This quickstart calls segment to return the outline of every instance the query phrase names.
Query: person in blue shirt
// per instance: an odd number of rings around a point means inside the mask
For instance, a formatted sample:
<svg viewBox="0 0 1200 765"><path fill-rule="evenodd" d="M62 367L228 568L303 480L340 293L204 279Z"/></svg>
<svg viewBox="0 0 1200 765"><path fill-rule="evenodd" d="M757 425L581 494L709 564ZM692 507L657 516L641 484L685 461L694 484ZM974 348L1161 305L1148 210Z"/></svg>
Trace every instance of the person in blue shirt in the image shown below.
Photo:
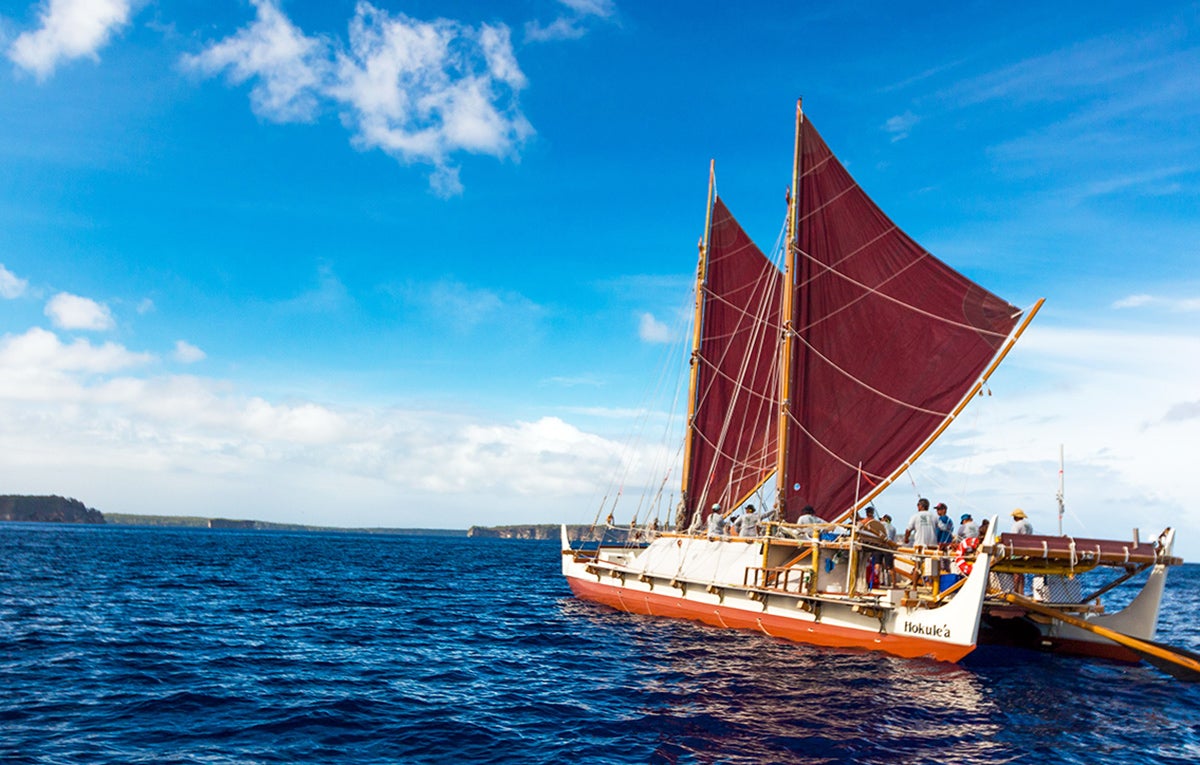
<svg viewBox="0 0 1200 765"><path fill-rule="evenodd" d="M935 507L936 515L935 519L936 539L939 552L941 556L940 566L943 571L949 571L949 560L946 556L954 539L954 525L952 519L948 515L947 504L939 502Z"/></svg>

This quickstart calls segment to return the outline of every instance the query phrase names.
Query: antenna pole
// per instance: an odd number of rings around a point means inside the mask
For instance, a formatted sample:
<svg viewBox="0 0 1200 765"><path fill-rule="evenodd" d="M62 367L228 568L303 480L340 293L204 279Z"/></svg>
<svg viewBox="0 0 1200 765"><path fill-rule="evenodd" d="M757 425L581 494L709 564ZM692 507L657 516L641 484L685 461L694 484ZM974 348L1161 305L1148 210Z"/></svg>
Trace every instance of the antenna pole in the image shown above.
<svg viewBox="0 0 1200 765"><path fill-rule="evenodd" d="M1059 481L1059 487L1057 493L1058 515L1058 531L1060 537L1063 533L1063 519L1065 508L1064 500L1065 496L1064 465L1064 454L1063 445L1060 443L1060 468L1058 473Z"/></svg>

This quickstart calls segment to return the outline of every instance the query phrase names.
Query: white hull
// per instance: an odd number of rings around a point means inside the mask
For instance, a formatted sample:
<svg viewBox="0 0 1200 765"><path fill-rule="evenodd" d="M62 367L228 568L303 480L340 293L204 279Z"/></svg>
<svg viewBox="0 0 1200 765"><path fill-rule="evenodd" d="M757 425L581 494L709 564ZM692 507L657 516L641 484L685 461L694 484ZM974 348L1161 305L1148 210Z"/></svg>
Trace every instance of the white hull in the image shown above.
<svg viewBox="0 0 1200 765"><path fill-rule="evenodd" d="M854 595L846 594L846 563L827 567L823 556L817 571L817 587L802 593L800 578L769 587L755 586L755 575L764 569L763 542L750 540L715 540L678 536L660 536L644 547L602 547L593 555L581 555L571 549L563 528L563 573L577 596L630 612L694 619L718 626L756 630L772 636L818 645L877 650L908 658L923 656L955 662L974 649L987 582L988 552L981 552L972 574L947 601L935 604L907 597L903 588L865 590L865 582ZM766 568L777 567L797 551L795 547L771 546Z"/></svg>

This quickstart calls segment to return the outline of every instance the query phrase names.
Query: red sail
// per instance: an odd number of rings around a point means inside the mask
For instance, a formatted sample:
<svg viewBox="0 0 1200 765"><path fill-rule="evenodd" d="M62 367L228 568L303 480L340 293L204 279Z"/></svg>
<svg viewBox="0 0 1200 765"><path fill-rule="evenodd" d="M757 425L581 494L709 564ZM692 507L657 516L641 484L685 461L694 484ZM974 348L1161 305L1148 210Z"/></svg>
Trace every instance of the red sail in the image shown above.
<svg viewBox="0 0 1200 765"><path fill-rule="evenodd" d="M900 468L953 412L978 379L1020 317L1021 311L937 260L895 226L857 185L808 121L802 127L797 221L792 381L785 477L787 518L795 519L803 505L812 504L820 516L831 520L850 509L859 495ZM856 490L860 462L864 481Z"/></svg>
<svg viewBox="0 0 1200 765"><path fill-rule="evenodd" d="M756 247L719 198L713 206L703 298L700 341L696 359L698 366L690 470L686 482L689 518L698 511L705 518L714 502L726 510L750 496L776 468L777 420L777 345L779 340L782 273Z"/></svg>

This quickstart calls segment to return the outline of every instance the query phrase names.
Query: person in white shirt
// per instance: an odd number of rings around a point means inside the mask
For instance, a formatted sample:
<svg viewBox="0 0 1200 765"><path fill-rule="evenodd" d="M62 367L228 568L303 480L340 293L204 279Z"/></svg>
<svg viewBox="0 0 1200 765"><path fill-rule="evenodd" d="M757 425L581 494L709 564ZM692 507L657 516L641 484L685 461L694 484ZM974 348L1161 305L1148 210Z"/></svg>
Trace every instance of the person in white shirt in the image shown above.
<svg viewBox="0 0 1200 765"><path fill-rule="evenodd" d="M936 525L933 517L929 512L929 499L919 498L917 505L917 511L910 519L906 528L904 539L904 544L909 544L911 539L912 545L916 547L934 547L937 543Z"/></svg>
<svg viewBox="0 0 1200 765"><path fill-rule="evenodd" d="M955 536L959 542L966 539L979 537L979 528L972 517L970 513L961 515L960 523Z"/></svg>
<svg viewBox="0 0 1200 765"><path fill-rule="evenodd" d="M1017 534L1033 534L1033 527L1024 511L1019 508L1013 511L1012 515L1014 522L1010 533Z"/></svg>
<svg viewBox="0 0 1200 765"><path fill-rule="evenodd" d="M740 520L739 533L741 537L753 538L758 536L758 522L759 518L754 505L747 505Z"/></svg>
<svg viewBox="0 0 1200 765"><path fill-rule="evenodd" d="M917 505L917 512L911 517L906 529L904 537L904 543L909 545L910 541L915 548L937 548L937 530L935 518L929 511L929 501L925 498L919 498ZM918 553L920 557L913 568L913 585L918 587L926 562L925 558ZM925 571L924 576L932 576L934 571Z"/></svg>
<svg viewBox="0 0 1200 765"><path fill-rule="evenodd" d="M807 526L808 528L802 530L806 536L817 537L819 530L819 525L825 523L825 520L815 515L814 509L811 505L807 505L802 508L801 514L796 523L802 526Z"/></svg>
<svg viewBox="0 0 1200 765"><path fill-rule="evenodd" d="M1033 526L1022 509L1018 508L1011 513L1014 520L1010 533L1021 535L1026 535L1033 534ZM1024 595L1025 586L1024 588L1025 579L1024 574L1013 574L1013 579L1014 591L1019 595Z"/></svg>
<svg viewBox="0 0 1200 765"><path fill-rule="evenodd" d="M723 535L725 522L719 504L714 504L708 516L707 525L707 537L712 538Z"/></svg>

